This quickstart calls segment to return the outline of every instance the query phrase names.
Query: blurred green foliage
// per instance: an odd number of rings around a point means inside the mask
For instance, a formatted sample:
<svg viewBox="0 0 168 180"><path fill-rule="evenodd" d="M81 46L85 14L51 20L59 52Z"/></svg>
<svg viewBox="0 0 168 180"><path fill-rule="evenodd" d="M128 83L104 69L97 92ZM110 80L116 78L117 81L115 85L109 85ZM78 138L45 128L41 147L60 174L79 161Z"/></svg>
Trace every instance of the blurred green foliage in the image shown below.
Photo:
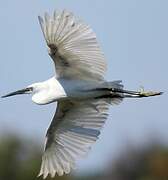
<svg viewBox="0 0 168 180"><path fill-rule="evenodd" d="M142 146L133 146L127 147L124 152L122 152L116 160L111 164L106 176L107 179L122 180L168 180L168 146L164 145L157 141L153 141L151 142Z"/></svg>
<svg viewBox="0 0 168 180"><path fill-rule="evenodd" d="M130 146L124 149L124 150L117 158L107 165L108 169L107 167L101 174L92 172L92 175L80 176L76 177L72 176L66 176L60 177L56 176L53 180L95 180L93 179L100 180L168 180L168 147L155 141L140 147L136 146ZM40 147L37 143L30 141L25 138L20 138L16 136L10 135L4 135L0 140L0 180L33 180L37 179L41 180L43 177L37 177L40 167L42 151ZM50 176L46 180L51 180Z"/></svg>
<svg viewBox="0 0 168 180"><path fill-rule="evenodd" d="M0 180L40 180L43 178L41 177L36 178L40 169L41 157L42 153L40 147L34 142L25 139L21 139L16 136L10 135L5 135L0 140ZM66 176L60 177L56 176L53 180L64 180L71 179ZM51 178L49 177L45 180L50 180Z"/></svg>

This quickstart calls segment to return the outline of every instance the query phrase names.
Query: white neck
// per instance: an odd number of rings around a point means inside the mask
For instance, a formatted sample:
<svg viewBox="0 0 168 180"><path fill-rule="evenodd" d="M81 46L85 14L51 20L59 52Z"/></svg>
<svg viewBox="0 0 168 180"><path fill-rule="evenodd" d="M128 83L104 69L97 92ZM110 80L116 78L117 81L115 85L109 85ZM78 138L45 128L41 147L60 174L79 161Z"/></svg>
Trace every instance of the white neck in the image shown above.
<svg viewBox="0 0 168 180"><path fill-rule="evenodd" d="M46 104L51 103L63 98L67 97L67 95L64 89L59 82L55 77L52 77L52 78L48 80L43 82L37 83L31 85L33 88L33 92L32 101L36 103L37 104Z"/></svg>

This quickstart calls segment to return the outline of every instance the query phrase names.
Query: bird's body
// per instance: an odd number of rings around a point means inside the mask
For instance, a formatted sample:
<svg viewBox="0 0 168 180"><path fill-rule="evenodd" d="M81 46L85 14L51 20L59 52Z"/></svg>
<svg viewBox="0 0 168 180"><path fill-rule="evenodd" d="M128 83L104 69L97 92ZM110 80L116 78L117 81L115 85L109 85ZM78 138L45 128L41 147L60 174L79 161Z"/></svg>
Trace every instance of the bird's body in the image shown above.
<svg viewBox="0 0 168 180"><path fill-rule="evenodd" d="M103 54L96 39L96 35L88 25L79 20L70 12L65 10L59 13L54 12L53 16L49 16L46 12L44 18L39 17L39 22L49 50L49 54L54 62L57 75L45 81L33 84L24 89L5 95L4 97L20 94L32 94L32 101L40 105L57 102L57 108L50 126L47 132L45 150L42 159L41 169L39 175L43 175L44 179L50 174L53 178L57 172L58 175L68 174L73 167L74 169L76 158L86 155L91 146L97 139L108 115L108 109L110 104L118 104L126 97L136 98L160 95L160 92L128 91L123 89L123 86L120 81L107 82L104 78L106 67L105 59Z"/></svg>
<svg viewBox="0 0 168 180"><path fill-rule="evenodd" d="M79 79L74 80L59 78L58 80L55 76L43 82L36 83L29 86L34 88L32 95L32 101L37 104L42 105L48 104L54 102L64 100L77 101L93 99L98 99L104 96L114 96L114 95L118 98L123 98L121 93L112 93L111 89L114 88L120 88L122 89L121 81L108 82L102 81L93 81L77 80Z"/></svg>

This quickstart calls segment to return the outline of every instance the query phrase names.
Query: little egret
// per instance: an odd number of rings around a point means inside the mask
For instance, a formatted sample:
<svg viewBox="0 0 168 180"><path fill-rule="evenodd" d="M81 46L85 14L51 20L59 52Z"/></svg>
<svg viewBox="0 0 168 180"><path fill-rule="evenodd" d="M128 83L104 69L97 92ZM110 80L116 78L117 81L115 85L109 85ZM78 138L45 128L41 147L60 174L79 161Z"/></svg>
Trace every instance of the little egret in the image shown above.
<svg viewBox="0 0 168 180"><path fill-rule="evenodd" d="M68 174L75 166L75 160L80 157L86 155L91 146L98 138L100 131L106 120L108 115L108 109L110 104L118 104L125 98L139 98L159 95L163 92L145 92L144 90L134 91L124 90L121 81L115 81L109 82L105 81L104 76L106 69L106 64L104 56L96 39L96 35L89 26L74 16L73 13L64 10L60 12L55 11L52 17L45 13L44 18L38 17L43 34L48 47L48 53L54 62L57 75L46 81L32 84L25 88L2 96L3 98L15 95L24 94L32 94L32 101L39 105L57 102L57 108L54 116L46 135L46 142L39 176L43 175L44 180L49 175L53 178L57 172L58 175Z"/></svg>

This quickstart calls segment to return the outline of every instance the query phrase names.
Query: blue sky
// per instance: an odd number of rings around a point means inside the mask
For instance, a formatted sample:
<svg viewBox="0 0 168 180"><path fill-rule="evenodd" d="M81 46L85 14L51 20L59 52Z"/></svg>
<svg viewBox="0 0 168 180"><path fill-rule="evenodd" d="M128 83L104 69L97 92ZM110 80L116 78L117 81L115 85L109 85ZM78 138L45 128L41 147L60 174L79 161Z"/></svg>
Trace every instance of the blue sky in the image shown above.
<svg viewBox="0 0 168 180"><path fill-rule="evenodd" d="M35 1L31 0L27 1L15 0L11 1L7 0L1 2L0 11L0 20L1 24L0 33L0 47L1 51L0 56L0 95L25 87L30 84L50 78L54 75L54 66L48 55L45 43L36 17L46 11L52 13L54 9L67 9L74 12L75 14L89 24L95 30L99 42L108 62L107 80L115 80L122 79L126 89L130 89L137 90L141 85L150 90L160 90L165 92L164 96L142 99L126 99L121 105L111 107L110 114L99 140L93 147L88 157L78 163L78 172L83 172L88 171L92 168L99 170L108 165L108 160L115 158L118 153L128 144L136 144L148 141L149 137L158 136L168 144L168 120L167 116L168 98L167 94L168 84L168 73L167 69L168 65L168 1L164 0L159 1L157 0L114 0L99 1L95 0L87 0L83 1L75 0L68 1L62 0ZM0 129L1 133L7 131L15 131L20 135L25 135L36 139L42 144L45 136L46 129L49 125L55 110L55 104L44 106L38 106L32 103L29 96L19 96L0 100Z"/></svg>

